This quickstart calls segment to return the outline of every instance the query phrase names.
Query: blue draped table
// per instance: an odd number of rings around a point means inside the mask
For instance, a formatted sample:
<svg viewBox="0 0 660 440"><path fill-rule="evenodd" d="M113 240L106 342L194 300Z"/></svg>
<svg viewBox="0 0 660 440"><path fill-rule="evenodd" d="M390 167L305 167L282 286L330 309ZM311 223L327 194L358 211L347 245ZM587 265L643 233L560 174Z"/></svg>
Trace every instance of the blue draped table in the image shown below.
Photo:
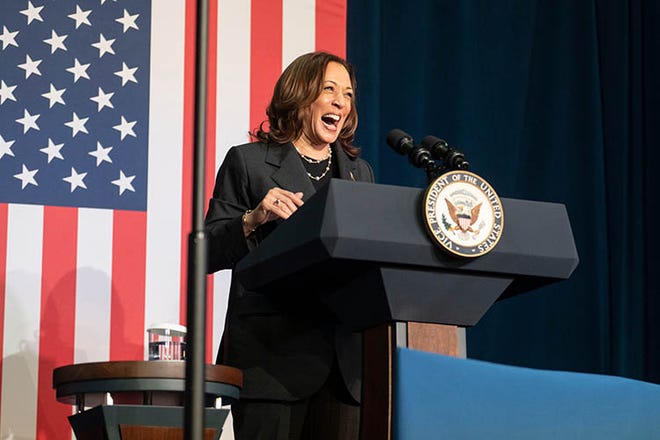
<svg viewBox="0 0 660 440"><path fill-rule="evenodd" d="M453 439L526 439L542 440L549 439L612 439L621 440L660 439L660 385L611 376L522 368L466 359L460 359L407 349L398 349L396 356L394 431L396 440Z"/></svg>

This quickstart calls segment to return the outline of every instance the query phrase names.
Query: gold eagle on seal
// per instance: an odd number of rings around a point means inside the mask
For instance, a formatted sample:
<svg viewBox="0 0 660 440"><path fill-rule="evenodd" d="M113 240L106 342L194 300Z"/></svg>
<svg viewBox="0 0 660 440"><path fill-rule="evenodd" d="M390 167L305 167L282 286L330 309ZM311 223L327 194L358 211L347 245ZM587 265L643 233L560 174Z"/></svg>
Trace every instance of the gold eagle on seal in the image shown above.
<svg viewBox="0 0 660 440"><path fill-rule="evenodd" d="M476 233L480 230L473 230L472 226L477 222L482 203L480 203L471 209L463 205L456 206L449 200L445 198L448 209L449 215L456 225L449 228L448 231L457 231L459 230L464 233L469 232Z"/></svg>

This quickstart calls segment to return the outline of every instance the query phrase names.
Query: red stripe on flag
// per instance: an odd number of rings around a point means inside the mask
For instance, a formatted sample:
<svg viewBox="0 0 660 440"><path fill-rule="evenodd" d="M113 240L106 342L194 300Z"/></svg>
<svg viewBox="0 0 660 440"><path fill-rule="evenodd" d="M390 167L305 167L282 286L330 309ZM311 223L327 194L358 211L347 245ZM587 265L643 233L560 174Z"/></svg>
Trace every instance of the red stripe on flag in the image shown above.
<svg viewBox="0 0 660 440"><path fill-rule="evenodd" d="M217 79L217 41L218 35L217 22L218 6L217 1L210 1L209 6L208 48L207 93L207 107L206 126L207 132L206 143L205 200L208 200L212 194L215 175L216 113ZM207 283L206 312L206 362L213 362L213 303L214 297L213 280L213 276L207 276Z"/></svg>
<svg viewBox="0 0 660 440"><path fill-rule="evenodd" d="M193 155L195 128L194 122L195 104L195 78L196 70L195 65L196 43L196 2L187 1L186 6L185 28L184 77L183 149L182 156L182 181L181 220L180 299L179 318L181 324L186 325L188 264L188 255L189 237L192 227L192 220L191 216L192 208L192 177Z"/></svg>
<svg viewBox="0 0 660 440"><path fill-rule="evenodd" d="M78 210L74 208L45 206L44 213L41 293L39 348L37 419L37 439L51 439L60 437L62 432L69 432L67 418L71 413L71 408L56 401L52 383L52 373L54 368L73 363L74 355L73 343L74 339L77 251Z"/></svg>
<svg viewBox="0 0 660 440"><path fill-rule="evenodd" d="M4 341L4 328L5 306L6 284L6 272L7 250L8 209L8 204L0 204L0 353L3 353ZM2 394L2 362L0 362L0 397ZM0 414L2 414L1 400L0 398Z"/></svg>
<svg viewBox="0 0 660 440"><path fill-rule="evenodd" d="M265 110L272 96L274 86L282 70L282 34L283 30L282 19L283 11L282 0L252 0L251 7L251 32L250 77L250 128L255 130L265 118Z"/></svg>
<svg viewBox="0 0 660 440"><path fill-rule="evenodd" d="M316 33L315 44L316 50L326 51L342 57L346 57L346 31L347 9L346 0L316 0L316 16L315 25Z"/></svg>
<svg viewBox="0 0 660 440"><path fill-rule="evenodd" d="M115 211L113 217L113 238L111 306L110 345L110 360L140 360L144 359L145 317L145 285L147 212L131 211Z"/></svg>

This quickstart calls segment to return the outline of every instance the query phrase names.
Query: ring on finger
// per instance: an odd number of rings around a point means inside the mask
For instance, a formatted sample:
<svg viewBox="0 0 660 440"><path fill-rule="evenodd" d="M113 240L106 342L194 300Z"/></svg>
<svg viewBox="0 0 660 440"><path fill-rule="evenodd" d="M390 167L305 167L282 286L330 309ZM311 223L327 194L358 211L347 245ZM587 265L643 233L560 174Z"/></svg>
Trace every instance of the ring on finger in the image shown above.
<svg viewBox="0 0 660 440"><path fill-rule="evenodd" d="M280 203L280 199L275 199L273 203L274 205L278 205Z"/></svg>

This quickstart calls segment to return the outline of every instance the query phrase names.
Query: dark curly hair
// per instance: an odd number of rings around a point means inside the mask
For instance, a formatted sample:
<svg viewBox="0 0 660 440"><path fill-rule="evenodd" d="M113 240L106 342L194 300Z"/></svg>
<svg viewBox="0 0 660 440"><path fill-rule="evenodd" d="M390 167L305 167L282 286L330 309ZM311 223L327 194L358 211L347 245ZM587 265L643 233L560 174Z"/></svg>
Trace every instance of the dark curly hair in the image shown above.
<svg viewBox="0 0 660 440"><path fill-rule="evenodd" d="M335 55L324 52L313 52L299 56L283 72L276 83L271 101L266 110L267 118L249 135L265 143L277 143L281 144L294 141L302 135L305 119L310 117L310 106L322 92L324 77L327 65L331 62L339 63L347 70L354 92L356 88L355 76L351 66L343 59ZM338 137L338 141L345 152L352 157L358 157L360 149L352 145L358 121L357 110L353 99L350 111ZM269 128L264 128L267 121Z"/></svg>

